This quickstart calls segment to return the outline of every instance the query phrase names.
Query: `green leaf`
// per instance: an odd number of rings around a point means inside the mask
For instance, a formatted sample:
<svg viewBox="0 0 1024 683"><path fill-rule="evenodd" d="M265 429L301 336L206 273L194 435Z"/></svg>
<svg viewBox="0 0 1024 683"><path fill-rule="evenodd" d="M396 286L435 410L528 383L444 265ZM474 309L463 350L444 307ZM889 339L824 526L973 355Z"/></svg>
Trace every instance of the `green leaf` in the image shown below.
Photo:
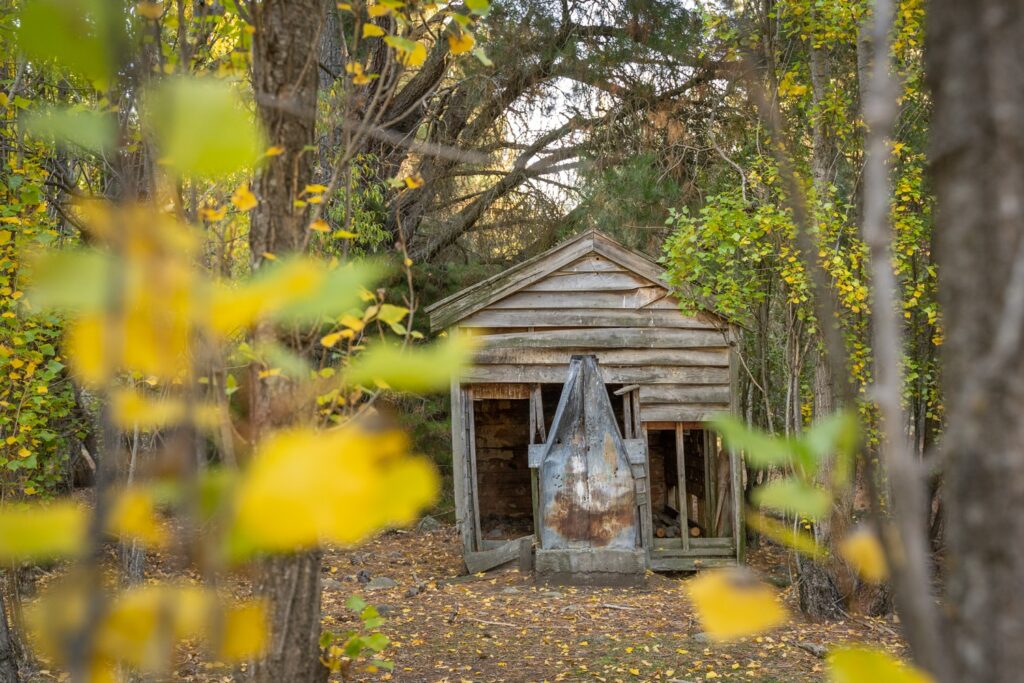
<svg viewBox="0 0 1024 683"><path fill-rule="evenodd" d="M94 311L103 307L110 278L110 258L101 252L93 250L66 250L49 252L33 263L28 299L33 307L44 309L49 308L81 312Z"/></svg>
<svg viewBox="0 0 1024 683"><path fill-rule="evenodd" d="M734 416L726 415L712 421L714 429L720 433L728 448L743 451L748 463L757 468L780 467L790 463L792 456L792 444L788 439L770 436L757 430L748 428L742 421Z"/></svg>
<svg viewBox="0 0 1024 683"><path fill-rule="evenodd" d="M827 491L807 484L793 477L775 480L754 490L752 494L753 502L760 507L772 509L797 515L817 518L825 515L831 507L831 496Z"/></svg>
<svg viewBox="0 0 1024 683"><path fill-rule="evenodd" d="M361 612L366 608L367 604L361 596L357 595L351 595L347 600L345 604L347 608L356 612Z"/></svg>
<svg viewBox="0 0 1024 683"><path fill-rule="evenodd" d="M863 648L844 648L832 651L829 657L829 680L833 683L933 683L932 677L917 668L904 664L882 651Z"/></svg>
<svg viewBox="0 0 1024 683"><path fill-rule="evenodd" d="M243 104L229 81L210 78L176 78L165 82L150 94L146 101L148 123L156 135L163 163L185 176L208 178L225 176L252 167L262 155L265 145L263 136L252 114Z"/></svg>
<svg viewBox="0 0 1024 683"><path fill-rule="evenodd" d="M345 380L351 385L369 386L374 385L399 391L420 392L438 391L448 387L452 377L457 375L470 361L471 342L465 337L455 336L425 347L404 348L386 344L378 344L357 357L348 368Z"/></svg>
<svg viewBox="0 0 1024 683"><path fill-rule="evenodd" d="M486 16L490 10L490 4L489 0L466 0L466 7L474 14L481 16Z"/></svg>
<svg viewBox="0 0 1024 683"><path fill-rule="evenodd" d="M389 638L383 634L378 632L375 632L363 638L363 640L366 646L375 652L379 652L385 648L390 642Z"/></svg>
<svg viewBox="0 0 1024 683"><path fill-rule="evenodd" d="M357 261L330 270L315 292L299 300L292 302L274 316L276 320L290 322L306 322L315 321L322 317L333 317L345 312L360 302L359 293L383 275L384 269L377 263L369 261Z"/></svg>
<svg viewBox="0 0 1024 683"><path fill-rule="evenodd" d="M96 111L69 108L53 107L34 112L23 120L24 127L30 134L53 143L70 143L94 152L105 152L113 146L117 132L115 120L111 115Z"/></svg>
<svg viewBox="0 0 1024 683"><path fill-rule="evenodd" d="M115 55L119 54L126 37L124 30L126 23L123 11L125 3L106 0L27 0L22 6L18 19L18 44L29 58L43 62L53 62L63 68L91 79L101 88L105 87L116 72Z"/></svg>

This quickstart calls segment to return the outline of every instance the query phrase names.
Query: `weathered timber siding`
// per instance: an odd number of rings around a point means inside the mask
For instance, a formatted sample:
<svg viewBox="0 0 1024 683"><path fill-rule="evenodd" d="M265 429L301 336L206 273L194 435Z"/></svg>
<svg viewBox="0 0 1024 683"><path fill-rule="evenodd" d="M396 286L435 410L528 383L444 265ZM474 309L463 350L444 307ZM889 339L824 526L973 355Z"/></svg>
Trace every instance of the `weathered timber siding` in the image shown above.
<svg viewBox="0 0 1024 683"><path fill-rule="evenodd" d="M678 302L663 285L603 255L591 253L568 263L562 262L549 274L533 278L524 286L460 319L460 328L480 339L474 367L462 380L471 383L562 384L565 380L570 357L577 354L596 354L605 383L620 385L639 384L642 421L704 421L729 409L733 332L712 315L684 316L678 309Z"/></svg>

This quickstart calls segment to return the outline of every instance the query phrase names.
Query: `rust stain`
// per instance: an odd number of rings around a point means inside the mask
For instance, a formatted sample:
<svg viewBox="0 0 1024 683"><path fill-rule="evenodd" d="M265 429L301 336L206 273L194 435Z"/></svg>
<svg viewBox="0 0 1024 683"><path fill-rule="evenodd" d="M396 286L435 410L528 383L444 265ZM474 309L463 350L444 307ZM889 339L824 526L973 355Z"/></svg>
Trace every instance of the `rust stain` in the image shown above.
<svg viewBox="0 0 1024 683"><path fill-rule="evenodd" d="M563 480L547 512L545 523L568 541L586 542L593 547L605 547L624 531L634 526L634 501L632 491L626 487L614 492L614 486L600 486L596 479L589 480L589 500L581 500L576 494L576 482L585 477L583 473Z"/></svg>

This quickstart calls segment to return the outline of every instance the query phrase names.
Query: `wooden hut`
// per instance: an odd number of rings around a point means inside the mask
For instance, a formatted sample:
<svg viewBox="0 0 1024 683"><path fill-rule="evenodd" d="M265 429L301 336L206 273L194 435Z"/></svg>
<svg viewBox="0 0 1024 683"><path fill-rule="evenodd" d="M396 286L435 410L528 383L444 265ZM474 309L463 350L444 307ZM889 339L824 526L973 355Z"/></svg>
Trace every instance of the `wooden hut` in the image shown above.
<svg viewBox="0 0 1024 683"><path fill-rule="evenodd" d="M575 376L587 371L582 357L594 359L607 396L610 405L617 437L605 441L621 453L607 462L632 463L635 546L643 567L659 570L689 570L734 563L743 559L739 455L727 452L707 423L714 414L734 410L737 329L710 309L687 317L662 280L663 269L647 257L598 232L590 230L516 266L454 294L427 308L432 328L479 338L474 367L451 386L453 461L456 514L469 570L479 571L514 559L540 539L553 537L542 532L548 521L542 501L551 501L550 483L540 475L542 452L553 453L563 437L551 433L556 411L573 402L567 382L573 364ZM581 531L564 543L566 549L601 550L601 533ZM561 567L586 572L590 556ZM575 522L592 518L596 512L577 507ZM582 487L587 502L595 496Z"/></svg>

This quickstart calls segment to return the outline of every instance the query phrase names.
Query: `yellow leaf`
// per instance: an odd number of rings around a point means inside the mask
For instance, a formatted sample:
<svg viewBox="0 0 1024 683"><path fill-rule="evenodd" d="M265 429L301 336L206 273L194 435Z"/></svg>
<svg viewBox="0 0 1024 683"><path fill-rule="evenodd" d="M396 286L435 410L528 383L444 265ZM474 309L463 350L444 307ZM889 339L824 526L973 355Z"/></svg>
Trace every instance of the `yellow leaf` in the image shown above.
<svg viewBox="0 0 1024 683"><path fill-rule="evenodd" d="M883 549L876 535L866 527L855 530L843 539L839 548L841 556L852 566L865 581L877 584L881 583L888 577L888 567Z"/></svg>
<svg viewBox="0 0 1024 683"><path fill-rule="evenodd" d="M362 330L365 326L364 321L350 314L344 314L339 322L350 329L357 332Z"/></svg>
<svg viewBox="0 0 1024 683"><path fill-rule="evenodd" d="M166 541L167 535L157 520L155 508L151 493L138 487L123 490L116 498L113 504L108 522L108 531L116 536L133 539L149 547L161 547Z"/></svg>
<svg viewBox="0 0 1024 683"><path fill-rule="evenodd" d="M438 488L437 474L426 459L408 455L408 438L399 431L365 431L356 424L326 431L299 429L278 433L265 440L242 479L238 488L232 532L236 557L259 551L289 551L312 547L324 542L347 544L356 542L381 528L408 524L415 520L420 510L434 499Z"/></svg>
<svg viewBox="0 0 1024 683"><path fill-rule="evenodd" d="M337 3L337 8L344 11L352 11L352 8L350 4L346 3Z"/></svg>
<svg viewBox="0 0 1024 683"><path fill-rule="evenodd" d="M272 253L268 252L263 252L262 256L263 258L271 261L275 261L277 260L277 256Z"/></svg>
<svg viewBox="0 0 1024 683"><path fill-rule="evenodd" d="M472 34L464 30L458 35L448 34L448 41L450 50L453 55L457 55L471 51L475 44L475 40Z"/></svg>
<svg viewBox="0 0 1024 683"><path fill-rule="evenodd" d="M156 20L162 16L164 10L164 6L157 2L151 2L146 1L137 3L136 8L139 15L147 19Z"/></svg>
<svg viewBox="0 0 1024 683"><path fill-rule="evenodd" d="M379 26L372 23L364 23L363 26L362 37L364 38L384 36L386 32Z"/></svg>
<svg viewBox="0 0 1024 683"><path fill-rule="evenodd" d="M228 606L223 613L223 631L218 654L220 660L231 663L252 660L265 650L269 628L267 606L263 600L251 600L236 605Z"/></svg>
<svg viewBox="0 0 1024 683"><path fill-rule="evenodd" d="M310 224L310 229L319 232L326 233L330 231L330 226L324 219L318 219Z"/></svg>
<svg viewBox="0 0 1024 683"><path fill-rule="evenodd" d="M218 208L206 207L200 209L199 214L201 219L208 222L215 222L221 220L226 216L227 210L227 205Z"/></svg>
<svg viewBox="0 0 1024 683"><path fill-rule="evenodd" d="M415 189L423 186L424 182L422 176L418 174L416 174L409 176L405 177L404 180L406 187L410 189Z"/></svg>
<svg viewBox="0 0 1024 683"><path fill-rule="evenodd" d="M48 387L44 385L43 385L36 387L36 393L39 394L47 394L48 392Z"/></svg>
<svg viewBox="0 0 1024 683"><path fill-rule="evenodd" d="M282 146L275 145L270 147L265 151L264 155L268 157L272 157L280 155L284 153L286 149Z"/></svg>
<svg viewBox="0 0 1024 683"><path fill-rule="evenodd" d="M315 193L322 193L330 189L326 186L321 184L309 184L304 187L303 194Z"/></svg>
<svg viewBox="0 0 1024 683"><path fill-rule="evenodd" d="M342 332L335 332L324 336L320 340L322 345L329 348L334 346L342 337Z"/></svg>
<svg viewBox="0 0 1024 683"><path fill-rule="evenodd" d="M829 657L829 680L833 683L862 683L866 682L877 683L933 683L933 678L919 669L902 663L882 651L863 648L842 648L831 653Z"/></svg>
<svg viewBox="0 0 1024 683"><path fill-rule="evenodd" d="M122 388L117 390L112 394L110 402L112 418L117 425L125 429L130 429L137 426L143 429L149 429L170 424L182 422L186 415L186 408L184 403L177 399L164 399L146 396L131 389Z"/></svg>
<svg viewBox="0 0 1024 683"><path fill-rule="evenodd" d="M333 232L333 237L337 238L352 239L358 237L358 234L344 229L340 229Z"/></svg>
<svg viewBox="0 0 1024 683"><path fill-rule="evenodd" d="M0 560L6 563L58 558L77 555L85 546L88 519L85 509L74 503L63 501L45 505L19 506L9 505L0 512Z"/></svg>
<svg viewBox="0 0 1024 683"><path fill-rule="evenodd" d="M387 15L391 12L391 8L384 5L376 4L368 7L368 14L371 18L375 18Z"/></svg>
<svg viewBox="0 0 1024 683"><path fill-rule="evenodd" d="M758 581L749 572L738 570L708 571L687 582L686 588L705 630L713 639L723 641L749 636L782 624L788 618L785 610L770 587Z"/></svg>
<svg viewBox="0 0 1024 683"><path fill-rule="evenodd" d="M250 210L256 206L258 202L255 196L250 190L247 184L244 183L236 189L231 198L231 203L241 211L246 211Z"/></svg>

